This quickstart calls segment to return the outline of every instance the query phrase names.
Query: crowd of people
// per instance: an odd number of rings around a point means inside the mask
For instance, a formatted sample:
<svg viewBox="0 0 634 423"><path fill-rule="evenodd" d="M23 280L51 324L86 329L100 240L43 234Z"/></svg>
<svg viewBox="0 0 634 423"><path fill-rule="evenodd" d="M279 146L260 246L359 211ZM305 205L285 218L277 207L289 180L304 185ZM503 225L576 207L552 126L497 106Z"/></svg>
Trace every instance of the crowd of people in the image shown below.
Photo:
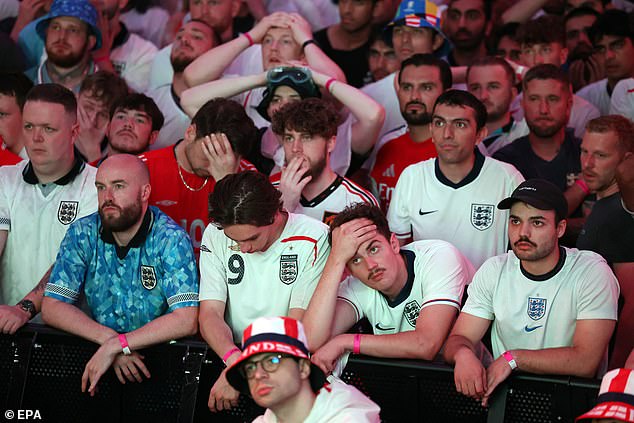
<svg viewBox="0 0 634 423"><path fill-rule="evenodd" d="M594 378L605 376L598 405L582 418L634 421L634 278L634 3L622 0L285 0L6 0L0 7L0 332L13 335L32 318L100 345L86 365L80 388L94 396L102 375L111 368L121 382L141 382L152 374L143 361L142 348L198 333L227 366L209 390L210 411L235 408L242 393L268 410L258 421L379 421L379 406L337 378L351 354L443 361L454 367L456 390L487 405L495 388L515 371ZM631 413L619 420L619 407Z"/></svg>

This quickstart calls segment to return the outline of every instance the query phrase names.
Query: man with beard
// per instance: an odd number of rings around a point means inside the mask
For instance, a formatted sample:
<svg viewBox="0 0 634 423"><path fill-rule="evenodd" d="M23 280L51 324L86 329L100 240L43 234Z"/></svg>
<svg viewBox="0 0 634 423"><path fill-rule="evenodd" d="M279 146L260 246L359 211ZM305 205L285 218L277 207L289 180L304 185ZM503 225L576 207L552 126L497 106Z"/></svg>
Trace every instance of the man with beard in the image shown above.
<svg viewBox="0 0 634 423"><path fill-rule="evenodd" d="M522 106L530 133L494 153L494 158L514 165L526 179L538 178L547 180L556 185L562 192L575 183L581 173L580 156L580 141L571 130L567 130L566 126L572 105L572 95L568 78L565 72L552 64L542 64L532 68L526 73L522 82L523 86Z"/></svg>
<svg viewBox="0 0 634 423"><path fill-rule="evenodd" d="M49 83L57 83L77 93L84 78L96 71L96 66L92 59L91 51L100 48L102 41L101 32L97 26L97 10L86 0L57 0L52 4L50 13L36 25L38 35L45 41L45 49L48 57L43 63L28 70L24 73L36 84Z"/></svg>
<svg viewBox="0 0 634 423"><path fill-rule="evenodd" d="M206 22L199 20L192 20L181 27L172 46L170 57L171 65L174 71L171 84L165 84L148 92L149 96L153 98L165 116L165 124L162 128L155 143L151 147L152 151L172 145L181 137L190 122L190 117L181 109L180 99L182 92L187 89L184 79L183 72L188 65L201 55L218 44L218 39L216 34Z"/></svg>
<svg viewBox="0 0 634 423"><path fill-rule="evenodd" d="M156 140L164 120L162 113L152 99L142 94L133 93L121 98L114 103L111 110L111 116L107 131L107 145L104 157L90 164L98 167L107 157L125 153L135 155L139 155L145 152Z"/></svg>
<svg viewBox="0 0 634 423"><path fill-rule="evenodd" d="M523 179L520 173L512 166L482 155L475 146L486 137L486 110L483 104L469 92L458 90L449 90L439 96L435 103L432 114L431 135L438 157L409 166L403 171L394 190L387 216L390 229L404 246L409 240L438 239L453 243L477 268L486 260L507 250L506 232L508 223L506 213L495 209L495 204L510 194Z"/></svg>
<svg viewBox="0 0 634 423"><path fill-rule="evenodd" d="M230 100L216 98L206 103L196 114L184 132L184 138L172 146L148 152L140 156L147 164L152 180L162 182L155 185L148 202L158 207L183 227L188 233L192 241L197 256L203 232L209 222L208 207L208 199L218 181L229 174L244 170L254 169L253 165L243 159L251 150L257 136L257 130L240 105Z"/></svg>
<svg viewBox="0 0 634 423"><path fill-rule="evenodd" d="M363 86L363 79L368 70L366 58L369 50L369 41L372 28L372 20L377 0L339 0L338 5L339 14L341 21L338 23L325 28L315 33L314 38L321 48L343 71L349 84L357 88Z"/></svg>
<svg viewBox="0 0 634 423"><path fill-rule="evenodd" d="M454 377L457 391L481 401L485 406L494 389L516 369L526 372L591 378L605 371L608 344L616 323L619 288L616 278L603 258L592 252L566 248L559 245L559 238L565 233L567 208L565 197L557 187L545 180L533 179L522 183L512 194L497 205L498 209L510 209L508 236L512 251L487 260L476 273L468 289L468 298L445 345L444 357L451 364L455 364ZM476 347L490 327L494 361L486 370L475 354Z"/></svg>
<svg viewBox="0 0 634 423"><path fill-rule="evenodd" d="M601 14L591 28L590 32L595 50L603 56L606 78L586 86L578 91L577 95L594 104L600 111L604 115L608 114L610 109L610 98L616 84L623 79L634 77L634 26L631 22L631 19L626 12L618 10L610 10Z"/></svg>
<svg viewBox="0 0 634 423"><path fill-rule="evenodd" d="M600 59L600 57L594 50L590 37L590 29L600 14L593 9L588 7L579 7L581 8L571 10L565 17L565 23L566 47L569 53L567 61L567 66L574 92L591 83L602 79L605 75L604 65Z"/></svg>
<svg viewBox="0 0 634 423"><path fill-rule="evenodd" d="M484 57L475 61L467 70L467 89L486 106L487 114L486 126L488 134L478 146L482 154L490 156L520 135L516 135L518 126L511 115L510 106L517 94L517 89L515 85L515 72L505 59L495 57Z"/></svg>
<svg viewBox="0 0 634 423"><path fill-rule="evenodd" d="M436 157L436 150L431 139L431 111L435 102L439 95L451 87L452 83L452 76L448 63L429 54L416 54L402 62L401 69L398 75L398 83L397 94L401 113L407 124L385 135L379 142L373 153L370 175L373 190L380 203L381 209L387 212L394 188L403 170L408 166L431 158Z"/></svg>
<svg viewBox="0 0 634 423"><path fill-rule="evenodd" d="M338 112L332 104L318 98L308 98L285 106L274 115L272 121L272 130L280 139L283 149L286 164L279 173L271 176L272 184L282 192L282 199L285 209L294 213L304 214L327 223L348 205L360 202L379 205L373 195L350 180L334 172L330 165L330 156L337 141L336 136L339 118Z"/></svg>
<svg viewBox="0 0 634 423"><path fill-rule="evenodd" d="M451 66L470 66L475 60L486 56L487 50L485 41L491 29L491 2L487 0L449 0L445 19L443 23L443 30L455 47L446 58Z"/></svg>
<svg viewBox="0 0 634 423"><path fill-rule="evenodd" d="M0 304L7 304L0 307L0 331L12 333L33 317L40 309L46 278L42 279L53 263L61 242L70 224L75 220L93 213L97 208L97 194L93 186L96 170L82 161L72 146L78 130L77 117L77 103L71 91L57 84L42 84L34 87L27 94L22 113L23 139L30 160L11 166L0 166Z"/></svg>
<svg viewBox="0 0 634 423"><path fill-rule="evenodd" d="M151 188L148 170L141 160L132 155L122 154L108 158L99 168L95 182L99 203L99 210L71 225L62 243L44 295L42 311L44 321L52 326L99 344L99 348L86 365L82 378L82 391L94 395L101 376L112 366L121 383L140 381L150 374L137 350L159 343L195 334L197 330L198 300L198 275L190 240L184 230L157 208L148 206ZM84 296L91 314L87 316L77 305Z"/></svg>

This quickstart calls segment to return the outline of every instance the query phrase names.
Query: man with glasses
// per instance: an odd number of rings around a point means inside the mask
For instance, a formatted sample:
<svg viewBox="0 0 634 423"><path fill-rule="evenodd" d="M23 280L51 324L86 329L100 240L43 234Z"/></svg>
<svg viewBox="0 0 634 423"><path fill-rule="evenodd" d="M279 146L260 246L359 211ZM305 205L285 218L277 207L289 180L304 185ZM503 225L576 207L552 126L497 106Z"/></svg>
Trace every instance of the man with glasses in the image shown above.
<svg viewBox="0 0 634 423"><path fill-rule="evenodd" d="M301 421L306 423L329 422L380 422L379 407L355 388L344 383L338 379L330 378L326 384L324 373L310 361L306 337L303 326L299 321L286 317L264 317L256 320L244 330L242 354L227 371L227 379L235 389L245 394L250 394L257 404L267 409L265 414L255 419L254 422Z"/></svg>

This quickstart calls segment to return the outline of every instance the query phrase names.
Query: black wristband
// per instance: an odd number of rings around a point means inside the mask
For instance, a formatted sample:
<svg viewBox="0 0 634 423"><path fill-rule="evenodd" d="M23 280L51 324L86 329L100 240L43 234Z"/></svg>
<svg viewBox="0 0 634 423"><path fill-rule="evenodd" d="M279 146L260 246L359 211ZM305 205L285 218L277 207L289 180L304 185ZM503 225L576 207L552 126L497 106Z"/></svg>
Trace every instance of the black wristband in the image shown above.
<svg viewBox="0 0 634 423"><path fill-rule="evenodd" d="M302 52L308 45L313 44L317 45L316 41L314 39L310 39L306 41L302 44Z"/></svg>

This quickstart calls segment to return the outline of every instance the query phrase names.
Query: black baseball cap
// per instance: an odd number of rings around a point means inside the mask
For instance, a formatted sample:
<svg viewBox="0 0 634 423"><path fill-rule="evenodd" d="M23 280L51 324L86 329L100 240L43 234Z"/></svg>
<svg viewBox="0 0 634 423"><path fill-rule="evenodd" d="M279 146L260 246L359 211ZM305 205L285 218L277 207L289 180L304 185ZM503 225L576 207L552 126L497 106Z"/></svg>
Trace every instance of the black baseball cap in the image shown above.
<svg viewBox="0 0 634 423"><path fill-rule="evenodd" d="M519 201L523 202L541 210L554 210L558 218L562 219L566 217L568 213L568 206L567 201L562 192L557 186L546 180L542 179L531 179L521 183L513 192L511 196L501 201L496 208L503 210L511 208L513 204Z"/></svg>

